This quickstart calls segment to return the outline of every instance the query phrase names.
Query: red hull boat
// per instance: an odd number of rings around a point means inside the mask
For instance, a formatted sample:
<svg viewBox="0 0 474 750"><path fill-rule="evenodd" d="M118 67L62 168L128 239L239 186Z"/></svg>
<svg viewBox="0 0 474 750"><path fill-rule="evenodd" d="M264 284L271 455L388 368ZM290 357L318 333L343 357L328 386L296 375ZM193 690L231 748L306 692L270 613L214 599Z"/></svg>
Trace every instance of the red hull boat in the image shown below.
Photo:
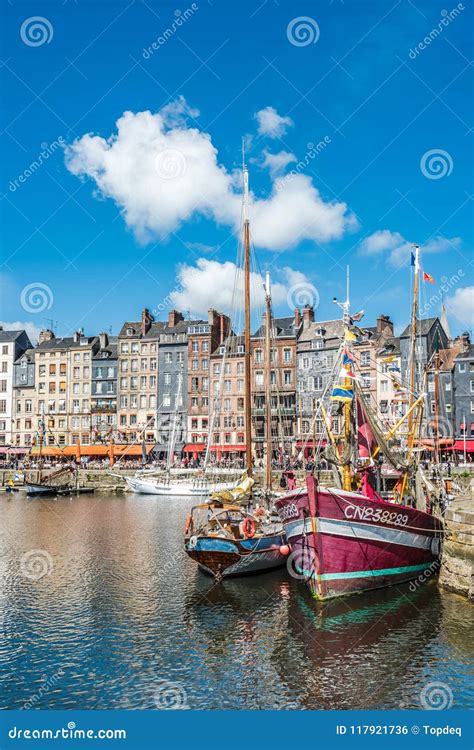
<svg viewBox="0 0 474 750"><path fill-rule="evenodd" d="M418 578L422 581L437 570L441 549L442 522L434 516L407 506L370 499L357 493L336 489L318 487L313 476L308 476L306 487L278 499L276 505L292 550L289 561L293 575L306 581L315 597L324 600L343 595L362 592Z"/></svg>

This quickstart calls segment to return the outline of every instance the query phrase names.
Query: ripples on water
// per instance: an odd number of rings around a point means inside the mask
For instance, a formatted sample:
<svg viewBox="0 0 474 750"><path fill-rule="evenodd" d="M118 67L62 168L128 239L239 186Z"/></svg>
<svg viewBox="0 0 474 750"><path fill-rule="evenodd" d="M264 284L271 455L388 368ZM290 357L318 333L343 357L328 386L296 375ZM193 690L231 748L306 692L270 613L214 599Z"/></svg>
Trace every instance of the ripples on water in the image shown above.
<svg viewBox="0 0 474 750"><path fill-rule="evenodd" d="M230 580L218 585L201 573L183 551L182 529L192 502L179 498L170 500L144 496L102 496L33 500L18 495L1 498L0 563L0 593L1 643L0 704L2 708L153 708L176 704L191 708L258 709L379 708L420 707L420 692L429 682L445 682L453 692L453 707L473 707L472 605L458 596L439 591L433 583L412 592L405 586L319 605L307 595L303 584L290 578L284 569L267 575ZM29 550L47 550L53 562L51 573L36 581L25 576L19 562Z"/></svg>

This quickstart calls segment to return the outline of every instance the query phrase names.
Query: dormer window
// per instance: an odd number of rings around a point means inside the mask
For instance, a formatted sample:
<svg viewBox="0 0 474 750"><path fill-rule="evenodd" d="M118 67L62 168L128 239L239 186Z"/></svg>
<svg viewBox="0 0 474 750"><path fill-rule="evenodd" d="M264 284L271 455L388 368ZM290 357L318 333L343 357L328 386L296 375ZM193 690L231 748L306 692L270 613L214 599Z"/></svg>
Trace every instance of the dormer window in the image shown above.
<svg viewBox="0 0 474 750"><path fill-rule="evenodd" d="M225 345L221 345L219 348L219 353L221 354L225 354L226 349Z"/></svg>
<svg viewBox="0 0 474 750"><path fill-rule="evenodd" d="M237 353L239 354L243 354L245 350L243 345L239 344L237 348Z"/></svg>
<svg viewBox="0 0 474 750"><path fill-rule="evenodd" d="M133 328L129 327L126 330L126 335L128 336L132 336L134 335L134 331Z"/></svg>
<svg viewBox="0 0 474 750"><path fill-rule="evenodd" d="M84 337L80 339L80 346L84 346L88 345L88 339L85 337Z"/></svg>
<svg viewBox="0 0 474 750"><path fill-rule="evenodd" d="M319 328L316 328L315 333L316 336L321 337L324 335L325 331L325 329L321 327L317 327Z"/></svg>
<svg viewBox="0 0 474 750"><path fill-rule="evenodd" d="M21 367L24 368L27 366L27 361L25 357L24 359L22 359L21 363Z"/></svg>
<svg viewBox="0 0 474 750"><path fill-rule="evenodd" d="M104 359L108 358L109 355L108 352L104 351L101 354L101 358Z"/></svg>

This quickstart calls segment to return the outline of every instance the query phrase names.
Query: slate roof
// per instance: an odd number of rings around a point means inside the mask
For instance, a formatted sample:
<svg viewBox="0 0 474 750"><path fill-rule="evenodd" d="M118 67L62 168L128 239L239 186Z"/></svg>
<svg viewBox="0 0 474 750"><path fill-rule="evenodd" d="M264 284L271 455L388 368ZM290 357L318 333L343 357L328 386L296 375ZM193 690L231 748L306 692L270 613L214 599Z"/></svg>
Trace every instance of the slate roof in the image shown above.
<svg viewBox="0 0 474 750"><path fill-rule="evenodd" d="M293 337L296 336L297 330L294 324L294 316L273 318L272 323L276 333L277 338ZM254 334L252 334L252 338L262 338L265 334L265 325L262 323Z"/></svg>
<svg viewBox="0 0 474 750"><path fill-rule="evenodd" d="M19 338L23 334L25 333L24 329L20 330L0 330L0 343L5 343L12 342Z"/></svg>
<svg viewBox="0 0 474 750"><path fill-rule="evenodd" d="M438 320L438 318L434 317L435 318L418 319L417 324L417 335L426 336ZM411 322L404 330L400 335L400 338L406 338L410 336L411 330Z"/></svg>

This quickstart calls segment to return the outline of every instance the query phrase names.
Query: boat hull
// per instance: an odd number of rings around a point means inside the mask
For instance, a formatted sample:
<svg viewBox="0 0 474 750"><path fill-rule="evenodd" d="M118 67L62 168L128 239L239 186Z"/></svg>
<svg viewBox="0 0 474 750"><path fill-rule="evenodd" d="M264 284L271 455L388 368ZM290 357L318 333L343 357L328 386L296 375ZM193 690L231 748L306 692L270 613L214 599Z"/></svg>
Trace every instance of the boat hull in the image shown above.
<svg viewBox="0 0 474 750"><path fill-rule="evenodd" d="M51 486L36 484L32 484L28 483L26 486L26 494L31 497L35 497L54 496L58 494L58 488Z"/></svg>
<svg viewBox="0 0 474 750"><path fill-rule="evenodd" d="M231 489L235 486L235 482L232 484L211 484L187 483L177 484L160 482L148 479L143 479L136 477L124 477L129 488L134 492L138 494L147 494L169 496L176 496L195 497L199 498L208 497L213 493L222 490Z"/></svg>
<svg viewBox="0 0 474 750"><path fill-rule="evenodd" d="M221 537L205 536L185 539L185 550L190 557L197 562L202 570L218 579L266 572L282 566L286 563L286 557L280 553L280 547L285 544L285 533L276 534L247 540L235 541Z"/></svg>
<svg viewBox="0 0 474 750"><path fill-rule="evenodd" d="M324 600L392 585L417 578L423 580L437 571L441 548L442 523L436 517L409 507L371 500L359 494L318 487L313 494L307 491L292 493L277 500L276 505L292 550L289 561L290 574L307 582L312 593L316 598Z"/></svg>

